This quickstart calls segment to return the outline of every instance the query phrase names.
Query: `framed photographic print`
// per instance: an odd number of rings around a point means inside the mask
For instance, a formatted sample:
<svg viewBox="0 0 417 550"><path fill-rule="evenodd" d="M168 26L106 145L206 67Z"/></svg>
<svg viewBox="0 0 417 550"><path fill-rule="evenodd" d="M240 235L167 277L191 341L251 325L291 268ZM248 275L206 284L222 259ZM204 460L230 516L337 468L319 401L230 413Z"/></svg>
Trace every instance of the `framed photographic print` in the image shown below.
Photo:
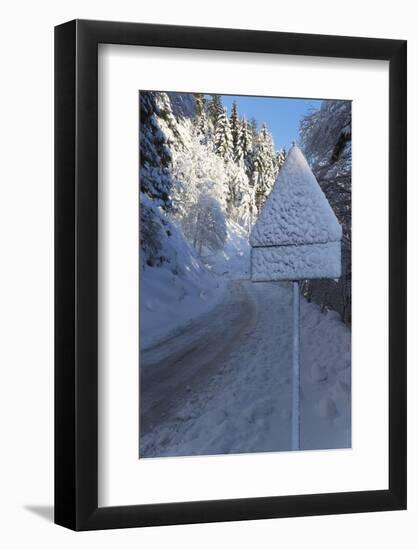
<svg viewBox="0 0 417 550"><path fill-rule="evenodd" d="M56 200L55 521L62 526L82 530L392 510L406 508L406 41L77 20L55 27L55 192Z"/></svg>

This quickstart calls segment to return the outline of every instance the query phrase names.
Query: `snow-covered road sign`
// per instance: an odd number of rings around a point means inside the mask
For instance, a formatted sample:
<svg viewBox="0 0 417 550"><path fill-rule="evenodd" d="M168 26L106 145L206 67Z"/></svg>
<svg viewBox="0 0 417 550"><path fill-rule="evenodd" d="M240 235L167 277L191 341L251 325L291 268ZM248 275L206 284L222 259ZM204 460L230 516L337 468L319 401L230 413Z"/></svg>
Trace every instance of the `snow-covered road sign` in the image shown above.
<svg viewBox="0 0 417 550"><path fill-rule="evenodd" d="M300 149L294 144L290 150L250 235L251 253L251 273L253 282L288 280L293 281L293 294L292 413L291 445L293 450L300 450L300 309L299 280L318 278L339 278L341 274L341 248L342 228Z"/></svg>
<svg viewBox="0 0 417 550"><path fill-rule="evenodd" d="M279 173L273 188L269 195L251 232L250 243L252 247L251 264L251 277L253 281L296 280L322 278L339 278L341 274L341 248L342 228L300 149L293 144Z"/></svg>

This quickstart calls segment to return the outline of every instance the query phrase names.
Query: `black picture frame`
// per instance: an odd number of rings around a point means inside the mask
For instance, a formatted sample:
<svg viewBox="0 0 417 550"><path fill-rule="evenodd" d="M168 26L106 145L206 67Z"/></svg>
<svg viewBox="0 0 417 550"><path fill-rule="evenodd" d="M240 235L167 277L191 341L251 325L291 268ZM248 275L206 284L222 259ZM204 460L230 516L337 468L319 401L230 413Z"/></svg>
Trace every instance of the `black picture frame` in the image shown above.
<svg viewBox="0 0 417 550"><path fill-rule="evenodd" d="M74 20L55 27L55 523L76 530L87 530L177 524L394 510L406 509L406 111L406 40L395 40L241 30L79 20ZM165 47L379 60L389 61L389 489L383 490L175 503L110 507L98 506L98 244L98 43Z"/></svg>

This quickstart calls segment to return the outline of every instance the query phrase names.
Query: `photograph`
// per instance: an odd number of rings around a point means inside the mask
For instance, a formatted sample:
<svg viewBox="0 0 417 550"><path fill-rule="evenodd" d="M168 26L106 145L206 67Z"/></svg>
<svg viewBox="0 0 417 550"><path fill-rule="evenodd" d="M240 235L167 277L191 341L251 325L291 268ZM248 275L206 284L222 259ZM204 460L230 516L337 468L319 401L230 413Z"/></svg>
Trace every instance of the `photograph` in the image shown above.
<svg viewBox="0 0 417 550"><path fill-rule="evenodd" d="M2 312L0 419L2 423L0 549L41 550L140 550L265 550L270 542L296 550L360 550L369 540L377 550L417 549L417 473L411 465L417 462L417 272L417 164L412 153L417 150L417 73L417 37L413 3L402 0L386 9L365 2L340 5L326 1L234 3L215 0L206 5L187 2L22 1L3 4L1 105L2 147Z"/></svg>
<svg viewBox="0 0 417 550"><path fill-rule="evenodd" d="M140 254L139 458L143 458L351 448L351 101L344 100L273 97L139 90L139 181L140 189L139 222Z"/></svg>

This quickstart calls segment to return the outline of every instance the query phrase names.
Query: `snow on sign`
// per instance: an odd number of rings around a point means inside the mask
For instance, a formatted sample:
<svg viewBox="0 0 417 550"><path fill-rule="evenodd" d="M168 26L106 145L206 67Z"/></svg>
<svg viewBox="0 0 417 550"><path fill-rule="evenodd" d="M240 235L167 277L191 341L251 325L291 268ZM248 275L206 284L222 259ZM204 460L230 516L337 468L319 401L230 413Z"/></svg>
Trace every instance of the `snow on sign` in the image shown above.
<svg viewBox="0 0 417 550"><path fill-rule="evenodd" d="M341 244L342 230L333 211L300 149L294 144L288 154L270 194L251 232L250 241L252 248L251 264L252 270L252 281L257 282L263 281L294 280L321 278L338 278L341 274Z"/></svg>
<svg viewBox="0 0 417 550"><path fill-rule="evenodd" d="M293 372L292 389L292 415L291 446L293 450L300 450L300 311L299 280L317 278L338 278L341 274L341 247L342 229L336 217L300 149L294 144L290 150L264 206L263 207L250 235L252 282L288 280L293 281L293 339L292 368Z"/></svg>

